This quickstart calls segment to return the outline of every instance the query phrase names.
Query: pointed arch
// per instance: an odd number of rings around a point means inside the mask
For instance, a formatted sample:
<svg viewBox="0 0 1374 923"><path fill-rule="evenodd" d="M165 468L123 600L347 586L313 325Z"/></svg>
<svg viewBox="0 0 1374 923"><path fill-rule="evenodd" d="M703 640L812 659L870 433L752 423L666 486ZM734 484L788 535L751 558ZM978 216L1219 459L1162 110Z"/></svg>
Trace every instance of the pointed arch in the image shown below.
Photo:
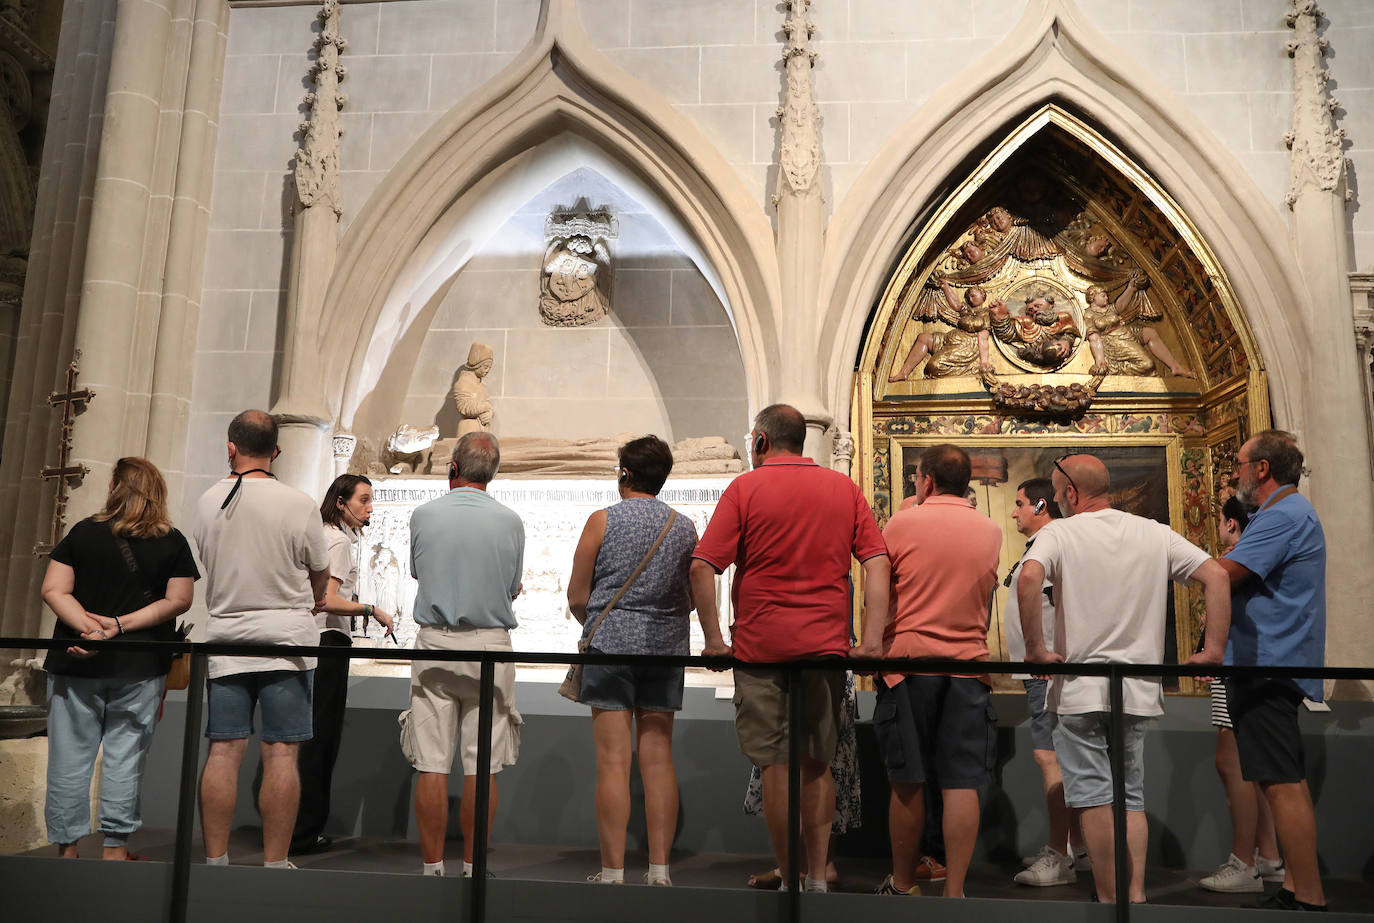
<svg viewBox="0 0 1374 923"><path fill-rule="evenodd" d="M821 356L827 405L843 420L851 392L853 370L869 315L916 229L928 220L981 157L1038 109L1054 103L1070 110L1112 139L1175 200L1210 246L1236 292L1269 372L1274 416L1280 425L1301 426L1304 321L1296 311L1305 290L1283 221L1231 153L1171 92L1087 23L1070 0L1032 0L1024 16L1004 40L943 87L927 105L895 133L865 169L831 218L821 276L820 302L826 310L820 342L833 348Z"/></svg>
<svg viewBox="0 0 1374 923"><path fill-rule="evenodd" d="M338 425L345 427L381 371L391 339L478 247L476 240L453 239L453 229L491 203L491 191L529 165L540 146L565 134L609 157L664 203L687 239L680 241L715 287L734 324L744 364L750 405L755 408L768 393L779 352L775 312L779 286L770 224L737 174L697 129L657 94L617 68L597 50L582 30L574 0L547 0L534 37L519 57L474 95L445 114L413 146L379 186L341 240L320 326L319 350L327 404Z"/></svg>

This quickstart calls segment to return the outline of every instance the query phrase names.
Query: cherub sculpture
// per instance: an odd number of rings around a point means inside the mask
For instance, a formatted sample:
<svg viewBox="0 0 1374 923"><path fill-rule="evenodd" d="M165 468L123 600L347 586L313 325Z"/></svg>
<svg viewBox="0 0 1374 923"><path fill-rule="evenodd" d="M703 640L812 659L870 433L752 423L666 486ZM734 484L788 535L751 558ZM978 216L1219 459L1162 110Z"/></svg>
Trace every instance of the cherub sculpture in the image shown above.
<svg viewBox="0 0 1374 923"><path fill-rule="evenodd" d="M924 321L939 321L951 326L947 331L923 332L917 337L900 369L889 377L890 382L906 381L919 363L926 358L925 378L938 378L969 374L976 371L991 372L989 328L990 324L989 312L992 307L1006 307L1000 300L988 305L986 291L978 286L967 288L961 302L943 274L937 269L930 278L939 285L938 290L927 283L918 298L912 317Z"/></svg>
<svg viewBox="0 0 1374 923"><path fill-rule="evenodd" d="M1155 312L1144 294L1149 280L1140 272L1132 275L1120 296L1112 303L1106 290L1100 285L1091 285L1086 292L1088 305L1083 318L1094 360L1092 371L1096 374L1147 376L1156 374L1154 358L1158 358L1173 375L1185 378L1196 378L1196 374L1177 360L1154 328L1143 322L1162 319L1162 315Z"/></svg>

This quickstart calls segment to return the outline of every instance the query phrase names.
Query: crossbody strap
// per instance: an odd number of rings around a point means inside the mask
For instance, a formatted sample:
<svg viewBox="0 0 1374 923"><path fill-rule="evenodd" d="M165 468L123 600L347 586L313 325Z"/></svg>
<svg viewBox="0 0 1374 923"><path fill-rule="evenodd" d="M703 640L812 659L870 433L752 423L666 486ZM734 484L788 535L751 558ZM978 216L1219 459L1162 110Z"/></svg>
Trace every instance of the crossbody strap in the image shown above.
<svg viewBox="0 0 1374 923"><path fill-rule="evenodd" d="M670 508L670 515L665 525L643 559L608 604L602 609L585 641L579 642L579 650L585 652L601 623L609 612L615 608L623 597L647 567L671 529L678 515L676 510Z"/></svg>
<svg viewBox="0 0 1374 923"><path fill-rule="evenodd" d="M142 591L145 603L150 605L156 601L144 577L137 564L132 548L124 538L118 535L112 535L120 551L128 570L138 584Z"/></svg>

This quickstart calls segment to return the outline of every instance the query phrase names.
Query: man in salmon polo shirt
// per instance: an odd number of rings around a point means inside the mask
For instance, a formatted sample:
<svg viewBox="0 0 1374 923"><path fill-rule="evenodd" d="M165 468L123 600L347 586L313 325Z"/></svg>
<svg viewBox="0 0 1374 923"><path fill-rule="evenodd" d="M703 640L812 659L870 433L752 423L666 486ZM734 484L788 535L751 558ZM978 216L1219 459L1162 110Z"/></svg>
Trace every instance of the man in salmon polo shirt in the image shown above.
<svg viewBox="0 0 1374 923"><path fill-rule="evenodd" d="M762 770L764 813L779 869L787 869L788 693L785 673L761 664L818 656L846 657L850 652L850 558L860 560L866 577L864 634L854 656L879 657L888 607L889 567L886 548L866 499L851 479L802 456L806 427L804 418L794 407L776 403L759 412L749 437L754 469L736 478L725 490L694 553L690 576L708 655L731 654L732 648L723 641L715 602L715 576L731 565L737 566L731 595L736 619L732 627L733 654L741 660L761 665L734 669L737 736L743 753ZM806 891L826 891L826 854L835 807L834 781L828 768L836 750L839 710L843 704L844 674L840 669L801 673L805 724L800 730L802 827Z"/></svg>
<svg viewBox="0 0 1374 923"><path fill-rule="evenodd" d="M980 813L978 789L990 781L995 749L995 728L988 711L989 681L985 674L940 675L885 673L880 679L873 723L891 784L889 822L894 870L879 889L880 894L914 894L924 820L924 784L931 773L941 786L946 864L945 896L964 897L964 883L977 835ZM997 582L1002 530L965 499L971 473L969 454L957 446L943 443L924 450L915 477L917 505L894 514L883 533L891 558L894 591L891 616L884 636L884 656L987 660L988 606Z"/></svg>

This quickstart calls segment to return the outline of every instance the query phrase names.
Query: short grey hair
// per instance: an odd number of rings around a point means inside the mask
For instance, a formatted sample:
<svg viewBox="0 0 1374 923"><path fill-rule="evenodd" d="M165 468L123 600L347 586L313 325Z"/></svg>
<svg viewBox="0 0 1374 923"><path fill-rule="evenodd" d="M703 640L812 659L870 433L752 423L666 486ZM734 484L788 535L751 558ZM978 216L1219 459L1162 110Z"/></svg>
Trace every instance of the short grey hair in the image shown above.
<svg viewBox="0 0 1374 923"><path fill-rule="evenodd" d="M1270 477L1278 483L1285 485L1298 485L1302 473L1304 457L1297 445L1296 438L1292 433L1283 430L1269 429L1260 432L1251 437L1252 461L1265 460L1269 463Z"/></svg>
<svg viewBox="0 0 1374 923"><path fill-rule="evenodd" d="M459 439L452 452L451 460L457 471L458 477L468 482L485 485L493 479L498 471L500 460L500 448L498 438L491 433L483 431L466 433Z"/></svg>

